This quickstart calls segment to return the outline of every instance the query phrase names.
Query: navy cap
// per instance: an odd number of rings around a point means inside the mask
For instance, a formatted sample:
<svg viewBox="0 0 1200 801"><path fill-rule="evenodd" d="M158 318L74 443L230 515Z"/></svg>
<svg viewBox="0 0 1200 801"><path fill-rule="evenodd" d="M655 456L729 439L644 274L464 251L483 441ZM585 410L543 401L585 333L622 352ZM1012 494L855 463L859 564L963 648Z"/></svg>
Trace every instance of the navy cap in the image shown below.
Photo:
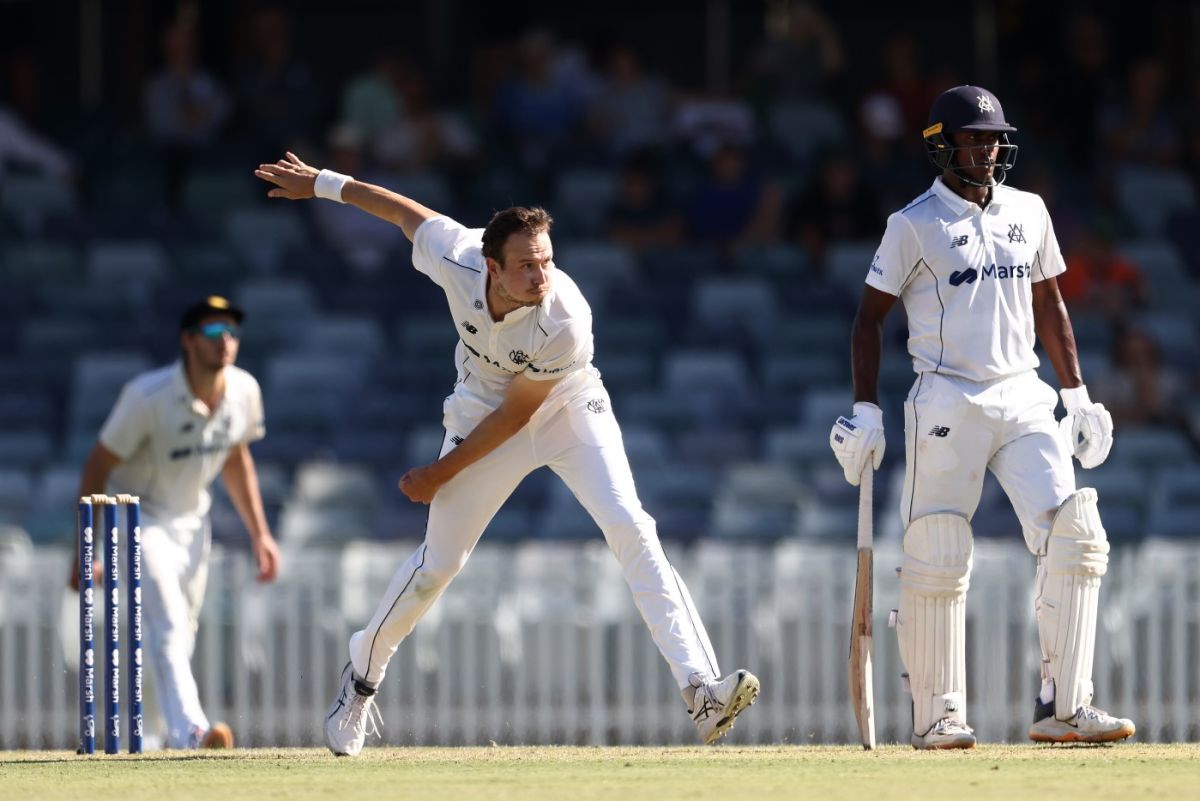
<svg viewBox="0 0 1200 801"><path fill-rule="evenodd" d="M936 134L964 130L1014 133L1017 129L1006 122L1000 102L992 92L979 86L964 85L947 90L936 99L931 109L928 126L923 132L923 137L927 138Z"/></svg>
<svg viewBox="0 0 1200 801"><path fill-rule="evenodd" d="M180 320L180 331L184 331L197 325L201 319L210 315L225 314L232 316L237 323L241 324L245 317L244 311L234 305L224 297L213 295L205 298L189 306L183 313Z"/></svg>

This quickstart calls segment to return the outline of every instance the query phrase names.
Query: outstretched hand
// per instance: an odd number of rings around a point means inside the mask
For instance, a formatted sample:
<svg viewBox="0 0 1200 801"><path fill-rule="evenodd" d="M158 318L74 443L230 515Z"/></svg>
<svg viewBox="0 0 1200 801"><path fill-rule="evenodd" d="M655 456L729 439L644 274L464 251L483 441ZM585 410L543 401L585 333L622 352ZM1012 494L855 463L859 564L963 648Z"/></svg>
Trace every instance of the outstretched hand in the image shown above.
<svg viewBox="0 0 1200 801"><path fill-rule="evenodd" d="M315 180L319 171L300 160L296 155L289 151L284 158L272 164L260 164L255 171L255 176L275 185L268 193L268 197L295 200L314 198Z"/></svg>

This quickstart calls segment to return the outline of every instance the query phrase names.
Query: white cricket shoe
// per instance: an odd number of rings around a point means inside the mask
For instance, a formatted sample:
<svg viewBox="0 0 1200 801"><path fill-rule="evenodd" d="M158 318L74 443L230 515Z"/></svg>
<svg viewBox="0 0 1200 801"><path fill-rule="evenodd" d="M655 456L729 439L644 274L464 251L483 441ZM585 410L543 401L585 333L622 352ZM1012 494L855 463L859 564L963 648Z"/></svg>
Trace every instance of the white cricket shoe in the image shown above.
<svg viewBox="0 0 1200 801"><path fill-rule="evenodd" d="M976 739L971 728L964 723L952 717L944 717L938 720L924 735L912 734L911 743L914 749L922 750L973 749L976 745Z"/></svg>
<svg viewBox="0 0 1200 801"><path fill-rule="evenodd" d="M755 701L759 693L760 685L758 678L748 671L741 669L721 680L704 680L694 675L691 682L696 688L689 713L697 727L703 743L707 745L713 743L731 729L737 716Z"/></svg>
<svg viewBox="0 0 1200 801"><path fill-rule="evenodd" d="M324 726L326 742L332 753L338 756L357 756L361 751L368 734L378 735L382 719L374 703L375 690L353 676L352 664L348 662L342 672L339 691L327 714Z"/></svg>
<svg viewBox="0 0 1200 801"><path fill-rule="evenodd" d="M1034 722L1029 731L1029 738L1038 742L1067 743L1071 742L1090 743L1112 742L1130 737L1135 733L1136 727L1131 720L1113 716L1104 711L1090 705L1081 705L1073 717L1065 721L1059 720L1051 713Z"/></svg>

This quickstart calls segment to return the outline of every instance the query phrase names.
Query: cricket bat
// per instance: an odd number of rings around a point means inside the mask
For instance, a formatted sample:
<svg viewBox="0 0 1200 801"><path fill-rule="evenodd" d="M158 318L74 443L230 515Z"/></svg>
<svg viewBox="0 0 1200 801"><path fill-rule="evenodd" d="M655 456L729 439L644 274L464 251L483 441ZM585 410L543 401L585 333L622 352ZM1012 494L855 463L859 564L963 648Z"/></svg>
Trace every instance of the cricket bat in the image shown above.
<svg viewBox="0 0 1200 801"><path fill-rule="evenodd" d="M873 563L873 468L869 461L861 474L857 537L857 567L850 637L849 666L849 685L853 707L864 749L871 750L875 747L875 734L872 665Z"/></svg>

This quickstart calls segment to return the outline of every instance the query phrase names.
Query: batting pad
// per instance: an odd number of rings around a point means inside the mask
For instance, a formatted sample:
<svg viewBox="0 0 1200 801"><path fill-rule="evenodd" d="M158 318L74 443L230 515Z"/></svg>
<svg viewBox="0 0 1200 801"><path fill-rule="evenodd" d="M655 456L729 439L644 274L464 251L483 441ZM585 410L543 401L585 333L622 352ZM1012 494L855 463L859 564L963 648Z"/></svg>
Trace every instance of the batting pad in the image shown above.
<svg viewBox="0 0 1200 801"><path fill-rule="evenodd" d="M971 529L966 519L956 514L936 514L919 518L910 524L903 541L904 559L900 575L900 605L896 626L902 660L908 672L913 704L914 732L924 736L940 718L952 717L966 724L965 625L965 598L968 587L973 548Z"/></svg>
<svg viewBox="0 0 1200 801"><path fill-rule="evenodd" d="M1060 507L1053 521L1045 555L1039 562L1038 573L1039 592L1035 601L1041 644L1044 656L1048 660L1055 690L1055 716L1061 720L1072 718L1080 706L1091 703L1093 692L1092 675L1099 589L1102 577L1107 569L1109 546L1098 512L1096 491L1086 487L1070 495Z"/></svg>

